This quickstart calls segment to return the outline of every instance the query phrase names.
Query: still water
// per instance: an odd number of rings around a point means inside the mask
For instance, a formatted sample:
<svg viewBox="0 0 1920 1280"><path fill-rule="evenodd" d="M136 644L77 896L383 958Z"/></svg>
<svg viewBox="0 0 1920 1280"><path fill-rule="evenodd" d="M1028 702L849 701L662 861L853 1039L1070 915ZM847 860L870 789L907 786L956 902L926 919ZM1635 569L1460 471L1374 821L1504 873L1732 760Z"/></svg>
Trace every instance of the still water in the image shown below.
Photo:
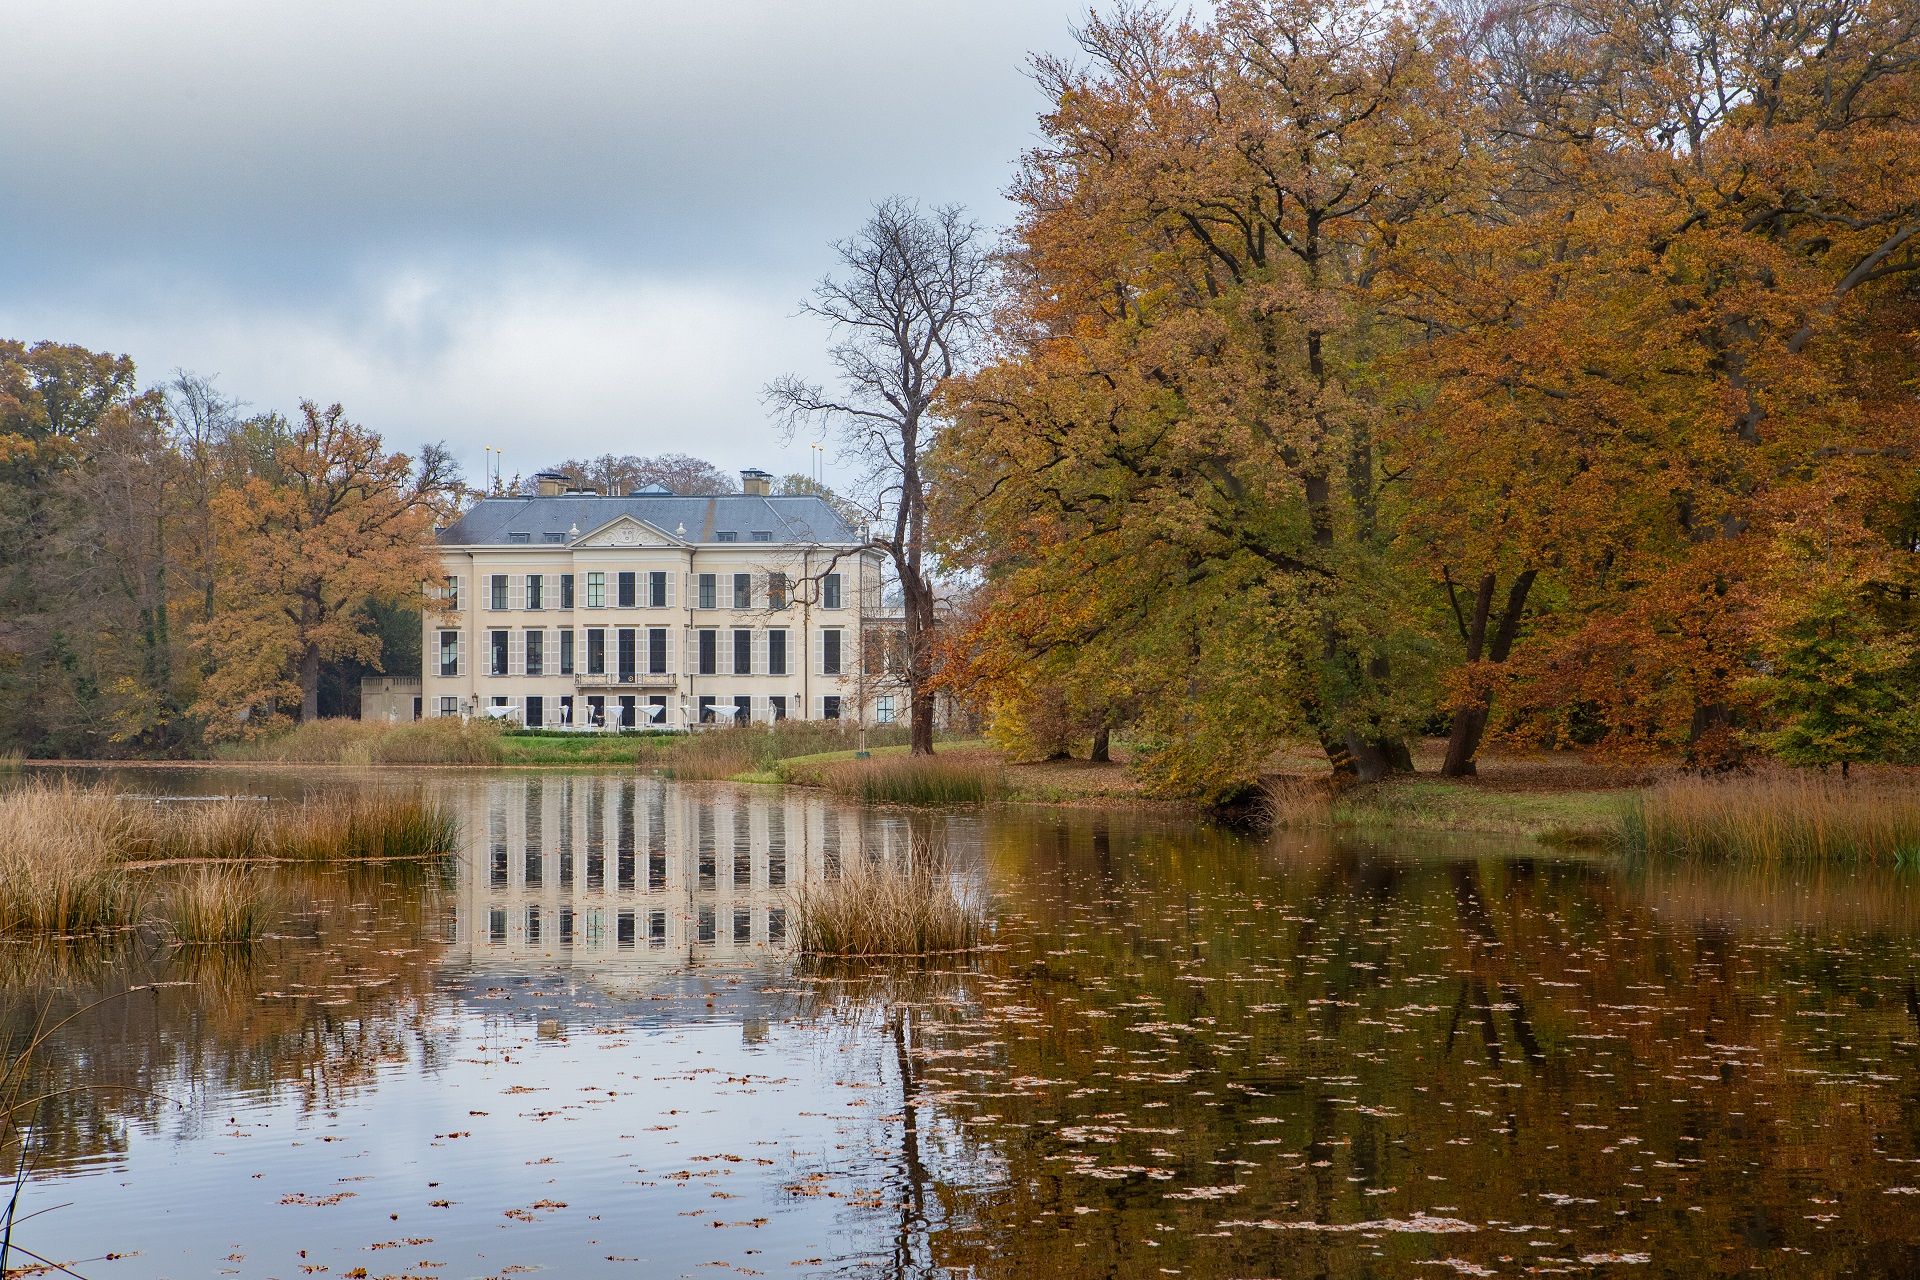
<svg viewBox="0 0 1920 1280"><path fill-rule="evenodd" d="M1891 873L1650 868L1487 843L1250 838L1140 815L1020 809L919 816L852 809L799 793L600 776L392 774L352 782L224 773L132 775L126 790L295 792L343 785L426 787L459 809L466 843L454 865L287 872L285 925L249 951L174 952L153 938L83 953L15 943L0 951L7 1017L17 1035L46 1003L74 1016L43 1061L48 1087L19 1239L90 1277L616 1276L1307 1277L1498 1275L1920 1275L1920 884ZM968 962L852 969L812 965L789 954L787 894L858 859L906 858L931 842L993 908L993 949Z"/></svg>

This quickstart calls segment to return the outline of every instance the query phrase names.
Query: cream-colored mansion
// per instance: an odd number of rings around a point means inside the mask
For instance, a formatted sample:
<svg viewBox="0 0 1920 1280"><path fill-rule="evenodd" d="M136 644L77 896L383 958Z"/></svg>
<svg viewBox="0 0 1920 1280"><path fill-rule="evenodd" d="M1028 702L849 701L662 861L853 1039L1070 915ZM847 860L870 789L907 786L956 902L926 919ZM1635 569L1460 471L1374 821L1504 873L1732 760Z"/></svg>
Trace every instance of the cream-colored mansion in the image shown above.
<svg viewBox="0 0 1920 1280"><path fill-rule="evenodd" d="M426 716L489 715L532 727L653 727L679 730L697 724L763 722L792 718L886 721L905 717L905 696L883 671L861 672L863 638L878 652L893 648L875 637L892 631L881 617L882 558L818 496L771 496L769 475L749 470L741 494L683 496L655 486L618 497L575 488L554 472L536 475L536 495L485 498L439 534L445 586L425 615L420 712Z"/></svg>

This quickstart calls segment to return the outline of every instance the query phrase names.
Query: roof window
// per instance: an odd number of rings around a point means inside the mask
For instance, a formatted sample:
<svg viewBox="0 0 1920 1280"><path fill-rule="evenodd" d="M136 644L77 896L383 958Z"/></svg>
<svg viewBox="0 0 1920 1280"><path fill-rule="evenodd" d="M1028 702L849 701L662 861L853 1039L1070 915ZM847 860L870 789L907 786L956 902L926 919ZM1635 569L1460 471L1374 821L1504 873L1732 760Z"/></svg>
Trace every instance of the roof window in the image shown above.
<svg viewBox="0 0 1920 1280"><path fill-rule="evenodd" d="M511 543L529 543L531 539L530 533L526 532L510 532L508 536Z"/></svg>
<svg viewBox="0 0 1920 1280"><path fill-rule="evenodd" d="M752 541L757 542L770 543L773 539L772 531L762 530L754 530L751 535Z"/></svg>
<svg viewBox="0 0 1920 1280"><path fill-rule="evenodd" d="M715 537L718 542L738 542L738 531L728 530L716 531Z"/></svg>

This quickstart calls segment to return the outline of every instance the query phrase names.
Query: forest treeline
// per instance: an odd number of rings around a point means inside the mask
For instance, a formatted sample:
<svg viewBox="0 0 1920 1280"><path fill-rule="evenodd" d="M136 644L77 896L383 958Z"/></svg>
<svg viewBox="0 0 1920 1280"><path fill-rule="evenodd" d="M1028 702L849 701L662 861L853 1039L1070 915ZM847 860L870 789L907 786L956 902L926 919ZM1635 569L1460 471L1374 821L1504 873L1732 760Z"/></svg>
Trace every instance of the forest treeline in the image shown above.
<svg viewBox="0 0 1920 1280"><path fill-rule="evenodd" d="M412 456L386 451L378 434L346 419L340 407L303 404L297 417L245 413L207 380L182 374L167 386L141 388L131 359L63 343L0 341L0 750L39 756L175 755L199 752L207 741L252 734L327 710L352 712L360 675L383 668L418 673L421 587L437 570L431 535L463 491L448 453L434 445Z"/></svg>
<svg viewBox="0 0 1920 1280"><path fill-rule="evenodd" d="M1124 725L1152 782L1168 792L1218 797L1248 784L1284 739L1316 740L1337 771L1365 779L1407 768L1413 734L1448 734L1447 773L1469 773L1484 738L1663 755L1718 768L1763 754L1812 765L1912 758L1916 748L1916 334L1920 332L1920 10L1906 0L1782 0L1676 5L1660 0L1386 6L1315 0L1227 0L1191 21L1142 7L1090 22L1078 57L1037 62L1051 105L1019 176L994 359L947 390L952 427L941 440L940 522L950 559L979 568L985 582L947 638L945 679L986 705L1007 744L1040 755Z"/></svg>

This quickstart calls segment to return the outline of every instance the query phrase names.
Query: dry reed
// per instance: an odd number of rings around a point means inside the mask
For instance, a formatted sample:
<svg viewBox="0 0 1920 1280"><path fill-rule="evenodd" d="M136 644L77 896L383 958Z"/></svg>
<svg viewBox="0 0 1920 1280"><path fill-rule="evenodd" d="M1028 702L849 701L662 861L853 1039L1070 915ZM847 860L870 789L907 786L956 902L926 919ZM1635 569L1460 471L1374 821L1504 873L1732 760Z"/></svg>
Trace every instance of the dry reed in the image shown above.
<svg viewBox="0 0 1920 1280"><path fill-rule="evenodd" d="M324 719L305 722L274 736L221 748L223 758L261 762L338 764L363 766L383 764L491 764L503 760L502 726L490 720L436 717L422 720L392 724L344 719Z"/></svg>
<svg viewBox="0 0 1920 1280"><path fill-rule="evenodd" d="M974 756L932 756L889 755L863 760L826 762L809 767L795 778L822 787L839 796L864 803L906 805L938 805L980 803L999 798L1006 790L1004 769L996 760Z"/></svg>
<svg viewBox="0 0 1920 1280"><path fill-rule="evenodd" d="M123 865L123 854L138 830L137 817L112 794L67 783L36 782L0 793L0 933L27 932L61 934L122 926L135 920L141 902L137 887Z"/></svg>
<svg viewBox="0 0 1920 1280"><path fill-rule="evenodd" d="M1676 779L1647 789L1628 811L1625 834L1630 850L1701 857L1779 861L1825 859L1908 864L1920 860L1920 788L1883 782L1850 781L1815 773L1781 771L1741 777Z"/></svg>
<svg viewBox="0 0 1920 1280"><path fill-rule="evenodd" d="M201 864L184 870L172 882L166 900L167 920L177 941L192 945L252 942L266 932L279 914L278 896L257 872L238 865Z"/></svg>
<svg viewBox="0 0 1920 1280"><path fill-rule="evenodd" d="M942 854L923 854L903 863L850 860L838 879L810 882L791 894L799 950L809 954L848 957L912 956L970 951L979 945L984 914L981 904L959 886L950 864Z"/></svg>
<svg viewBox="0 0 1920 1280"><path fill-rule="evenodd" d="M421 859L452 853L458 848L459 827L450 810L416 795L401 793L316 797L291 805L245 799L165 803L118 795L107 789L38 781L0 792L0 933L63 934L131 925L138 921L142 904L141 882L129 862L227 861L277 859L328 860ZM210 900L225 899L231 916L238 898L260 898L257 882L243 876L194 886Z"/></svg>

